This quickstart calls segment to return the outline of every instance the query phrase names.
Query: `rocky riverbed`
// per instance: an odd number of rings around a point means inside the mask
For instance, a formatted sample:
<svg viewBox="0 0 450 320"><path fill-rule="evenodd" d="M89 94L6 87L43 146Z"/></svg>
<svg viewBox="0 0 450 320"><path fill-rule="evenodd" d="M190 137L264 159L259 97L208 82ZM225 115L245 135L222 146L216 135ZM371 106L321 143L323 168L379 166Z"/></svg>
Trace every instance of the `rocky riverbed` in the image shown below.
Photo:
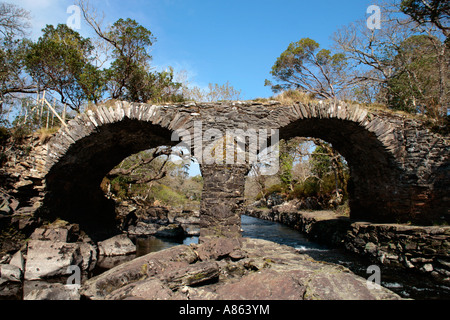
<svg viewBox="0 0 450 320"><path fill-rule="evenodd" d="M293 248L262 240L243 238L239 244L237 240L222 239L198 245L178 246L146 255L123 264L86 281L79 291L81 297L96 300L221 300L351 300L357 299L372 300L400 299L400 297L387 289L380 287L369 289L365 279L355 275L350 270L334 264L318 262L307 255L301 254Z"/></svg>
<svg viewBox="0 0 450 320"><path fill-rule="evenodd" d="M40 228L35 231L27 244L25 251L19 251L0 265L0 298L32 300L77 300L81 299L106 300L139 299L162 300L216 300L229 299L258 300L262 299L283 300L324 299L328 300L379 299L400 299L399 296L385 288L369 289L365 278L359 277L346 268L332 263L319 262L293 248L263 240L245 238L238 240L222 239L200 244L180 245L135 258L129 255L135 253L136 247L125 233L95 244L86 236L75 237L73 226L59 226L59 228ZM107 266L111 269L94 276L92 271L103 259L120 256L126 261L117 266ZM76 279L76 270L80 271L79 283Z"/></svg>

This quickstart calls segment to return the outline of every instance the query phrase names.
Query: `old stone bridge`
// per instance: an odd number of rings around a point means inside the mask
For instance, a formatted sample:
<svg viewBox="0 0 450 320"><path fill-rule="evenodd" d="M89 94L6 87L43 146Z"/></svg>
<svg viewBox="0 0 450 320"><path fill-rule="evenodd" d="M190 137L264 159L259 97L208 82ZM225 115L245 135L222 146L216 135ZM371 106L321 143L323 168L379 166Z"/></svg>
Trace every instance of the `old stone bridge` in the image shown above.
<svg viewBox="0 0 450 320"><path fill-rule="evenodd" d="M280 139L287 139L299 136L319 138L331 143L347 160L351 175L349 187L351 218L376 222L412 222L418 224L426 224L440 219L449 222L450 191L450 145L448 139L432 132L419 120L385 111L369 111L357 105L330 102L284 105L277 102L240 102L164 105L160 106L122 102L113 102L88 111L71 121L50 140L47 154L40 169L45 173L46 196L42 211L81 223L88 223L99 228L107 227L114 216L114 204L107 200L100 188L100 183L105 175L125 158L135 153L160 146L176 146L180 141L173 141L174 132L192 136L194 142L203 141L203 151L213 143L222 144L227 131L240 129L250 137L240 144L247 147L247 155L252 153L250 142L252 134L269 129L278 129ZM247 157L244 162L228 163L215 148L213 153L214 163L205 161L200 165L204 181L201 209L201 239L209 237L240 237L240 215L243 209L244 182L250 168ZM199 144L191 143L191 149L197 156ZM264 147L255 150L262 153Z"/></svg>

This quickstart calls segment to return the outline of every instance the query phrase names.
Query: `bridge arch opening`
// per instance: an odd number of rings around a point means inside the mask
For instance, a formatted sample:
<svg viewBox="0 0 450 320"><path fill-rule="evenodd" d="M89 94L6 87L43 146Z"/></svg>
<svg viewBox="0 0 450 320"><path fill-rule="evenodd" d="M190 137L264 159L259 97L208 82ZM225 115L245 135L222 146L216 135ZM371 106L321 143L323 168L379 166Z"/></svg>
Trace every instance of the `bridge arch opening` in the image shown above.
<svg viewBox="0 0 450 320"><path fill-rule="evenodd" d="M333 149L332 145L318 138L296 137L286 141L282 139L279 143L279 158L277 174L267 175L262 168L264 164L258 163L253 165L247 177L245 193L247 202L251 207L265 207L269 208L282 204L287 201L294 200L293 204L296 208L304 210L334 210L338 209L344 214L348 214L348 205L347 183L349 176L348 164L344 157Z"/></svg>
<svg viewBox="0 0 450 320"><path fill-rule="evenodd" d="M312 118L308 119L300 119L280 128L280 138L287 141L296 137L308 137L317 138L330 143L335 150L344 157L348 165L350 177L348 181L347 188L351 218L376 222L397 222L402 219L402 214L407 214L408 208L400 208L397 198L404 198L404 195L400 195L401 190L396 187L400 174L397 164L392 154L374 132L370 131L356 122L333 118Z"/></svg>
<svg viewBox="0 0 450 320"><path fill-rule="evenodd" d="M78 223L82 229L91 234L96 234L99 238L106 237L117 232L117 225L115 207L115 201L106 197L104 192L101 188L101 183L106 175L126 158L139 152L164 146L171 147L177 143L171 141L172 131L159 125L155 125L149 122L126 118L119 122L110 123L99 126L90 134L73 143L51 168L46 176L46 195L43 207L43 214L46 219L59 218L74 223Z"/></svg>

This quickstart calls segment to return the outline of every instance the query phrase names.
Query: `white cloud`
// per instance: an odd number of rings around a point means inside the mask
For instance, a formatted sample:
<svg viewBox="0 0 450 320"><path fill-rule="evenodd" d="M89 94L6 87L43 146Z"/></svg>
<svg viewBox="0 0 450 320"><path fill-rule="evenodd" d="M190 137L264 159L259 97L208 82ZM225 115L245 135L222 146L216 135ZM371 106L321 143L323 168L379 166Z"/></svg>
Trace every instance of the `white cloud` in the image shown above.
<svg viewBox="0 0 450 320"><path fill-rule="evenodd" d="M67 12L67 8L72 5L73 5L74 1L72 0L14 0L14 4L25 9L29 11L31 16L31 23L32 27L31 34L31 38L35 40L41 36L41 30L48 24L56 25L62 23L66 23L70 15Z"/></svg>

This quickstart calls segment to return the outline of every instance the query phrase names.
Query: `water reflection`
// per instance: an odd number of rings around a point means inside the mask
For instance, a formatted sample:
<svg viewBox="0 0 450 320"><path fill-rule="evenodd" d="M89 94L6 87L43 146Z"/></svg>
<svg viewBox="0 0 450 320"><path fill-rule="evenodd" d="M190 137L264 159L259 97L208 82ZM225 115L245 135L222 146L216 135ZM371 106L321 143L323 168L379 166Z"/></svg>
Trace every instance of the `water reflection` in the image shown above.
<svg viewBox="0 0 450 320"><path fill-rule="evenodd" d="M192 243L198 243L198 237L194 236L192 237L188 237L181 241L177 241L172 239L158 238L153 236L149 236L151 237L139 238L136 239L136 256L139 257L148 254L148 253L160 251L171 247L176 246L181 244L188 245Z"/></svg>

